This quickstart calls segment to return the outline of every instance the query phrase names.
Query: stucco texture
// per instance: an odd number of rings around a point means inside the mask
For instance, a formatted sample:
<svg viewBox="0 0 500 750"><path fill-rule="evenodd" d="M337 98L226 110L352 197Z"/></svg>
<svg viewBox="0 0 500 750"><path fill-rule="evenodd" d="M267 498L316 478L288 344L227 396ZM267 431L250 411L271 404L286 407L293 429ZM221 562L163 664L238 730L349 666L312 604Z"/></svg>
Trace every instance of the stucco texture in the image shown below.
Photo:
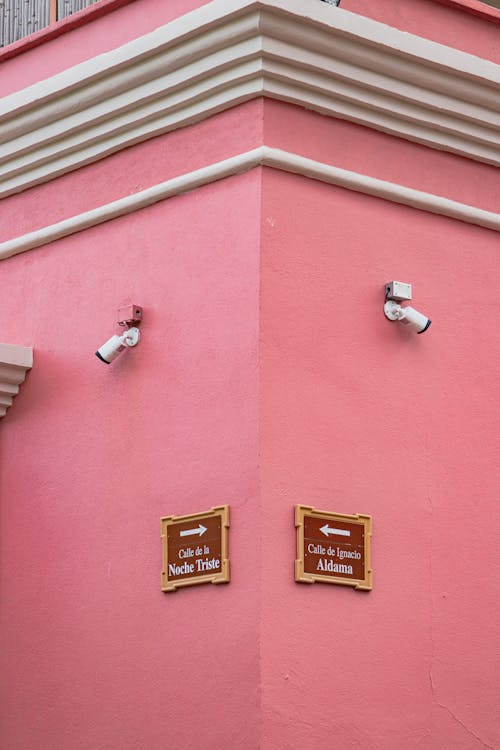
<svg viewBox="0 0 500 750"><path fill-rule="evenodd" d="M0 281L2 298L12 300L3 339L34 346L35 366L1 426L1 661L2 749L7 750L146 749L256 748L259 722L258 577L260 542L258 472L258 258L260 178L258 170L238 179L161 204L3 263ZM231 504L231 585L204 586L167 595L160 591L161 552L160 517L193 512L225 503ZM143 304L142 338L138 346L107 367L93 354L116 329L116 311L122 304Z"/></svg>
<svg viewBox="0 0 500 750"><path fill-rule="evenodd" d="M496 276L498 240L495 233L292 176L266 171L263 190L262 331L261 372L261 464L263 519L263 570L262 654L264 730L262 748L278 750L337 746L378 750L498 747L500 742L496 720L498 652L497 644L498 607L495 595L499 558L496 513L498 451L496 412L498 338L479 304L486 279ZM296 502L343 513L364 513L373 516L373 590L367 593L321 584L294 584L290 550L294 542L292 507ZM414 304L434 321L422 337L384 319L383 283L394 278L413 282Z"/></svg>

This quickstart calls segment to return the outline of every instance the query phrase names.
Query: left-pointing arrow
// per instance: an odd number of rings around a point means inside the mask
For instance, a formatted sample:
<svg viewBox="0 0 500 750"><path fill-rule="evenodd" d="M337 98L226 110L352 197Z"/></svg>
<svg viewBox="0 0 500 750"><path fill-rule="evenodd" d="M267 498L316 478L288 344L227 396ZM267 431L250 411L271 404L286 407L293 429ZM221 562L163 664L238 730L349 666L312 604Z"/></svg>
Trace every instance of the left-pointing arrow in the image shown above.
<svg viewBox="0 0 500 750"><path fill-rule="evenodd" d="M326 536L333 535L346 536L350 536L350 531L341 529L333 528L329 527L327 524L320 528L320 531Z"/></svg>
<svg viewBox="0 0 500 750"><path fill-rule="evenodd" d="M184 530L180 532L180 537L182 537L194 535L198 535L201 537L207 530L208 529L201 524L196 528L192 529Z"/></svg>

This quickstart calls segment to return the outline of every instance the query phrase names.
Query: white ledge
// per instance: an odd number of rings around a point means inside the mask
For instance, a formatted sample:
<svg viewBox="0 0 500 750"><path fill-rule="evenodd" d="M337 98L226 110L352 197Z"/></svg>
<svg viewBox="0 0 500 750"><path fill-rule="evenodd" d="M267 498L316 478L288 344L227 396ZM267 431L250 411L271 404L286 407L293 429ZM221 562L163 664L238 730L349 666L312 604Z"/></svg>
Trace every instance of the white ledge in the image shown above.
<svg viewBox="0 0 500 750"><path fill-rule="evenodd" d="M0 198L14 193L96 160L138 142L194 122L255 97L268 96L351 121L433 147L492 164L500 164L500 66L493 63L398 30L316 0L215 0L140 38L0 100Z"/></svg>
<svg viewBox="0 0 500 750"><path fill-rule="evenodd" d="M0 418L5 416L7 409L12 405L14 397L18 394L20 385L25 379L27 370L31 369L33 362L33 352L32 348L6 344L0 344Z"/></svg>
<svg viewBox="0 0 500 750"><path fill-rule="evenodd" d="M258 166L264 166L292 173L344 188L483 227L500 232L500 214L488 211L453 200L347 170L275 148L262 146L176 177L159 184L91 210L76 215L57 223L0 243L0 260L45 245L83 230L141 209L160 201L185 193L201 186L245 172Z"/></svg>

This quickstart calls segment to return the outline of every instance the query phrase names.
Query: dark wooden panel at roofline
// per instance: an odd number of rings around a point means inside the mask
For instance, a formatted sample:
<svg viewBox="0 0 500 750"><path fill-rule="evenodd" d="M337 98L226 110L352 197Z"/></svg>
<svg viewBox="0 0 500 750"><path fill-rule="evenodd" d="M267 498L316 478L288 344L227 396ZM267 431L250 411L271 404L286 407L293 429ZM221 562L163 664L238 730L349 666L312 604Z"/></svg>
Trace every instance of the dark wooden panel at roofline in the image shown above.
<svg viewBox="0 0 500 750"><path fill-rule="evenodd" d="M4 46L35 32L48 25L49 21L49 0L0 0L0 46Z"/></svg>
<svg viewBox="0 0 500 750"><path fill-rule="evenodd" d="M50 0L0 0L0 47L8 45L49 25L50 19ZM99 1L100 0L57 0L57 18L62 19Z"/></svg>
<svg viewBox="0 0 500 750"><path fill-rule="evenodd" d="M57 9L58 19L64 18L97 2L99 0L58 0L57 5Z"/></svg>

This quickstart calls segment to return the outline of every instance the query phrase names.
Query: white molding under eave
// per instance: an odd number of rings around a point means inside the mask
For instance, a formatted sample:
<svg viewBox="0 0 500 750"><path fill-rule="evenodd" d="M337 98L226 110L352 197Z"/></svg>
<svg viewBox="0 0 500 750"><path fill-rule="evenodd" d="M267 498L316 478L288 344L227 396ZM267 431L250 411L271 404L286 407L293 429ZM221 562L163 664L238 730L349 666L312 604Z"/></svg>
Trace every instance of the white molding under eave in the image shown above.
<svg viewBox="0 0 500 750"><path fill-rule="evenodd" d="M138 39L75 66L0 100L0 197L4 197L94 161L133 144L189 124L250 99L265 96L293 103L328 115L345 119L432 147L491 164L500 165L500 65L401 31L316 0L215 0Z"/></svg>
<svg viewBox="0 0 500 750"><path fill-rule="evenodd" d="M284 171L417 209L433 213L500 232L500 214L488 211L443 197L347 170L275 148L262 146L187 173L88 211L76 215L57 223L0 243L0 261L23 252L34 249L113 219L121 217L164 200L231 176L241 174L261 165Z"/></svg>
<svg viewBox="0 0 500 750"><path fill-rule="evenodd" d="M33 351L31 347L26 347L15 345L0 343L0 418L5 416L8 408L12 405L14 397L18 394L20 386L25 379L27 370L31 369L33 365Z"/></svg>

